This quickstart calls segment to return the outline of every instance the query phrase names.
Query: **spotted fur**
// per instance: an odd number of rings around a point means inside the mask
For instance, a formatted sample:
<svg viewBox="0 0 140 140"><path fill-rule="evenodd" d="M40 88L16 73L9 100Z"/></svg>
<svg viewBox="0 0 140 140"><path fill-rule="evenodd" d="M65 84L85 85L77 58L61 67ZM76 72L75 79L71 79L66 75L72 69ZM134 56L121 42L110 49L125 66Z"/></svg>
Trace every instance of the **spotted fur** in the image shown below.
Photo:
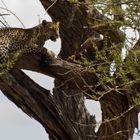
<svg viewBox="0 0 140 140"><path fill-rule="evenodd" d="M56 23L44 21L43 19L42 23L32 28L27 29L17 28L1 28L0 31L0 63L2 64L8 60L9 58L10 60L10 56L14 55L15 53L21 50L24 50L24 53L42 53L47 54L45 51L47 50L43 48L44 43L49 39L53 40L51 41L56 41L56 40L59 36L59 24L57 21Z"/></svg>

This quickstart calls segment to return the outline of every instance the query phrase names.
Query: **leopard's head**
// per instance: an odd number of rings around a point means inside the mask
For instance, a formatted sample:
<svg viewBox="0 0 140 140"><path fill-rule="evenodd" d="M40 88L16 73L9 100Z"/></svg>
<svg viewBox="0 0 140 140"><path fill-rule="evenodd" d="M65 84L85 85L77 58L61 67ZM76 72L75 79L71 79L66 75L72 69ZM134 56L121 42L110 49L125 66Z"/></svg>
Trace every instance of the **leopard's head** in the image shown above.
<svg viewBox="0 0 140 140"><path fill-rule="evenodd" d="M40 34L41 32L42 36L44 36L46 40L51 39L52 41L56 41L56 40L59 36L59 22L48 22L45 20L43 20L41 24L41 25L40 29L41 27L40 31L41 29Z"/></svg>

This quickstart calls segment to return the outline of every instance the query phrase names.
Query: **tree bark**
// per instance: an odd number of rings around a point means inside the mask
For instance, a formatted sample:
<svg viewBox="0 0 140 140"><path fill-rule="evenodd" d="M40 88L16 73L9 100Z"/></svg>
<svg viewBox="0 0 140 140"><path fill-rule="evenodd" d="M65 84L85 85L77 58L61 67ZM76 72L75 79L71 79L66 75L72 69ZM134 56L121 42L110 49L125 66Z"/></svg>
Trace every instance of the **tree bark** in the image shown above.
<svg viewBox="0 0 140 140"><path fill-rule="evenodd" d="M138 86L134 84L133 86L123 85L120 90L116 87L120 85L116 80L113 84L109 82L104 85L100 84L100 79L99 74L94 70L97 68L85 67L81 65L68 62L67 59L71 56L77 54L80 50L81 46L87 39L90 35L94 36L98 35L96 33L104 35L108 33L109 37L109 41L117 45L124 42L124 34L119 30L108 24L98 27L94 26L94 21L93 19L99 19L103 21L108 21L109 19L94 9L90 13L85 5L76 5L66 0L58 0L54 3L50 0L39 0L42 4L54 21L60 21L60 35L62 42L62 47L58 58L53 58L48 65L45 61L41 61L41 55L22 55L10 71L0 77L0 87L3 93L20 108L28 115L34 118L41 123L49 135L50 140L99 140L103 139L108 140L129 140L133 135L138 113L135 105L134 104L133 98L135 98L136 91L139 92ZM53 95L50 94L50 91L43 88L38 85L20 70L22 69L33 70L55 78L55 85L53 91ZM96 124L95 117L88 112L85 106L85 97L99 101L101 105L102 115L102 122L97 132L95 132L95 128ZM110 66L112 57L107 65L108 68ZM93 24L93 25L88 25L90 20ZM102 50L107 49L102 46ZM108 48L112 48L109 44ZM96 94L100 92L102 95ZM80 2L85 2L84 0ZM136 89L134 93L134 88Z"/></svg>

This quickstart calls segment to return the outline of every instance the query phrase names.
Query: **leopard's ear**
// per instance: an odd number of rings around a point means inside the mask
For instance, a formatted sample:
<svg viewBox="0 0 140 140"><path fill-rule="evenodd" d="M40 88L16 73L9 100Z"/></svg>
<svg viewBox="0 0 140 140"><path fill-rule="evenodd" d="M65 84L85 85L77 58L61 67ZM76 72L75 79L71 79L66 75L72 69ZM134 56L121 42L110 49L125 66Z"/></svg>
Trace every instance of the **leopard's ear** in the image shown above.
<svg viewBox="0 0 140 140"><path fill-rule="evenodd" d="M47 21L45 20L44 21L43 19L42 24L44 27L47 25Z"/></svg>
<svg viewBox="0 0 140 140"><path fill-rule="evenodd" d="M58 29L59 29L60 23L61 22L56 21L58 22L53 22L53 25L52 23L51 28Z"/></svg>
<svg viewBox="0 0 140 140"><path fill-rule="evenodd" d="M60 26L60 22L57 21L55 24L56 24L56 28L59 28Z"/></svg>

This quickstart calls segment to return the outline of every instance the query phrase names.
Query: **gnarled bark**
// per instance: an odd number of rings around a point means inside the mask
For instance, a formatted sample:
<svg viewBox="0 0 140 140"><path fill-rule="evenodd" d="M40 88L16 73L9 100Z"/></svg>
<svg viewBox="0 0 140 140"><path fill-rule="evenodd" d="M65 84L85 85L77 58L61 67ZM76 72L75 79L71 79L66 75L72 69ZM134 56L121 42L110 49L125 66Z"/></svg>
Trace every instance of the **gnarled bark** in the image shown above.
<svg viewBox="0 0 140 140"><path fill-rule="evenodd" d="M94 23L93 19L99 19L107 22L109 19L102 15L94 8L92 12L88 12L86 5L79 5L78 7L66 0L58 0L54 3L50 0L40 0L45 9L49 8L48 12L52 19L60 22L60 35L62 42L62 47L59 56L61 58L52 58L49 65L42 61L40 55L23 55L16 63L13 69L8 72L0 78L0 88L4 94L27 114L41 123L48 133L51 140L92 140L96 139L101 140L101 139L110 140L127 140L132 137L137 119L137 111L134 105L133 108L133 90L131 86L121 86L121 92L116 90L117 82L112 84L108 82L105 86L102 85L96 88L96 92L102 92L103 94L99 96L93 90L100 82L99 74L94 70L97 68L84 67L80 65L72 63L66 61L70 56L79 52L81 46L91 34L94 35L95 31L99 34L106 34L108 31L109 38L116 46L124 41L124 34L119 30L107 24L99 27L91 26L87 23L91 21ZM49 91L39 86L19 69L26 69L36 71L55 78L55 86L53 90L53 95L51 95ZM102 112L102 122L96 134L95 130L96 123L94 116L89 114L84 104L85 96L100 101ZM106 27L106 31L102 29ZM109 67L111 62L109 62L108 67ZM109 91L109 88L114 89Z"/></svg>

